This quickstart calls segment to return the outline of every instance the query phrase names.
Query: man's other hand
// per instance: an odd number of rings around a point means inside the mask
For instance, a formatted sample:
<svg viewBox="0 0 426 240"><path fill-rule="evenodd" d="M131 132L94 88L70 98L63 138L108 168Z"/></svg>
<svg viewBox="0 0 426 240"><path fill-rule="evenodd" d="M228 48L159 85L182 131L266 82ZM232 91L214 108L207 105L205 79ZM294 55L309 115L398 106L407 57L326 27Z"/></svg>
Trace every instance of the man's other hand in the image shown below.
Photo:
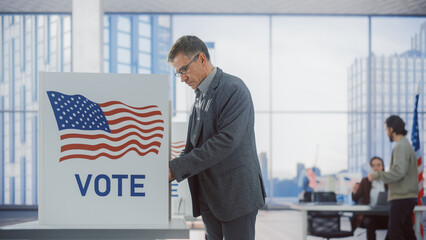
<svg viewBox="0 0 426 240"><path fill-rule="evenodd" d="M172 171L171 173L170 167L168 173L168 179L170 183L171 181L175 180L175 176L174 178Z"/></svg>

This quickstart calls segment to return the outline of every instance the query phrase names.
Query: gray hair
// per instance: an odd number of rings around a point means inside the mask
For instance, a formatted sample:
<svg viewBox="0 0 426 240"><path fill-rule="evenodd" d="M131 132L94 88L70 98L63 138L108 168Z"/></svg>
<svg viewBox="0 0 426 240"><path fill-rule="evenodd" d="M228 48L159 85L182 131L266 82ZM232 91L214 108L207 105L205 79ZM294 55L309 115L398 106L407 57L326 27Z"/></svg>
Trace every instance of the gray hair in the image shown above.
<svg viewBox="0 0 426 240"><path fill-rule="evenodd" d="M171 48L171 49L168 55L167 62L167 63L171 63L174 59L179 53L183 53L183 55L189 59L193 58L196 54L203 53L206 57L209 62L210 60L210 56L206 45L202 40L195 36L186 35L179 38L174 44Z"/></svg>

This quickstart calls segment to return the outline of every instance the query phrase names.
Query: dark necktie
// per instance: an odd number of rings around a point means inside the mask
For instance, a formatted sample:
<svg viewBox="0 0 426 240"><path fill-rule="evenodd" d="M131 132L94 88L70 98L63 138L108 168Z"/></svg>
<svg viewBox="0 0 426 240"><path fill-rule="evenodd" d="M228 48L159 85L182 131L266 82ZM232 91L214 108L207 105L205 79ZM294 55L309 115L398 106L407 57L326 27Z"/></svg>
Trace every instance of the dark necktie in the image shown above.
<svg viewBox="0 0 426 240"><path fill-rule="evenodd" d="M200 106L201 100L201 96L202 92L197 88L195 91L196 95L193 112L192 122L191 135L191 143L195 148L196 140L198 137L198 132L197 132L200 121L201 110Z"/></svg>

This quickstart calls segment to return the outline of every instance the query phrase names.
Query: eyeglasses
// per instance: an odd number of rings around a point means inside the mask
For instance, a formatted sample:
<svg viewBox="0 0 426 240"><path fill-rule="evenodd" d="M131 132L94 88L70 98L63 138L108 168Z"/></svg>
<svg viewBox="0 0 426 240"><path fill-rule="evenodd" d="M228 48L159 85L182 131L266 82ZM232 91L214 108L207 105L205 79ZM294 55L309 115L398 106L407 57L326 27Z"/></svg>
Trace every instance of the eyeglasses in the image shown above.
<svg viewBox="0 0 426 240"><path fill-rule="evenodd" d="M197 54L191 61L189 64L181 68L182 69L175 73L176 78L177 77L181 77L179 76L183 75L187 74L188 70L188 69L193 62L198 58L199 54Z"/></svg>

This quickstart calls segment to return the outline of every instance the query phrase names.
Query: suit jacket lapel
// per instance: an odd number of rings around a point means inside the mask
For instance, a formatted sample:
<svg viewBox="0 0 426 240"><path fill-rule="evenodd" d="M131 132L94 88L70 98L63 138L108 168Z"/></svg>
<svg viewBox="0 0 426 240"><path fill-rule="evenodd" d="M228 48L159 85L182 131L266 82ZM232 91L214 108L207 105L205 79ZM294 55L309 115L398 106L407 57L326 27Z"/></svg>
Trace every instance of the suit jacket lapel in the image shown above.
<svg viewBox="0 0 426 240"><path fill-rule="evenodd" d="M200 109L200 123L195 131L197 135L197 138L195 142L196 144L194 145L197 145L201 135L201 131L203 130L203 126L204 120L206 113L210 110L210 106L212 99L213 94L216 89L218 86L223 73L221 69L217 67L217 71L211 83L207 92L206 96L203 97L203 103Z"/></svg>

